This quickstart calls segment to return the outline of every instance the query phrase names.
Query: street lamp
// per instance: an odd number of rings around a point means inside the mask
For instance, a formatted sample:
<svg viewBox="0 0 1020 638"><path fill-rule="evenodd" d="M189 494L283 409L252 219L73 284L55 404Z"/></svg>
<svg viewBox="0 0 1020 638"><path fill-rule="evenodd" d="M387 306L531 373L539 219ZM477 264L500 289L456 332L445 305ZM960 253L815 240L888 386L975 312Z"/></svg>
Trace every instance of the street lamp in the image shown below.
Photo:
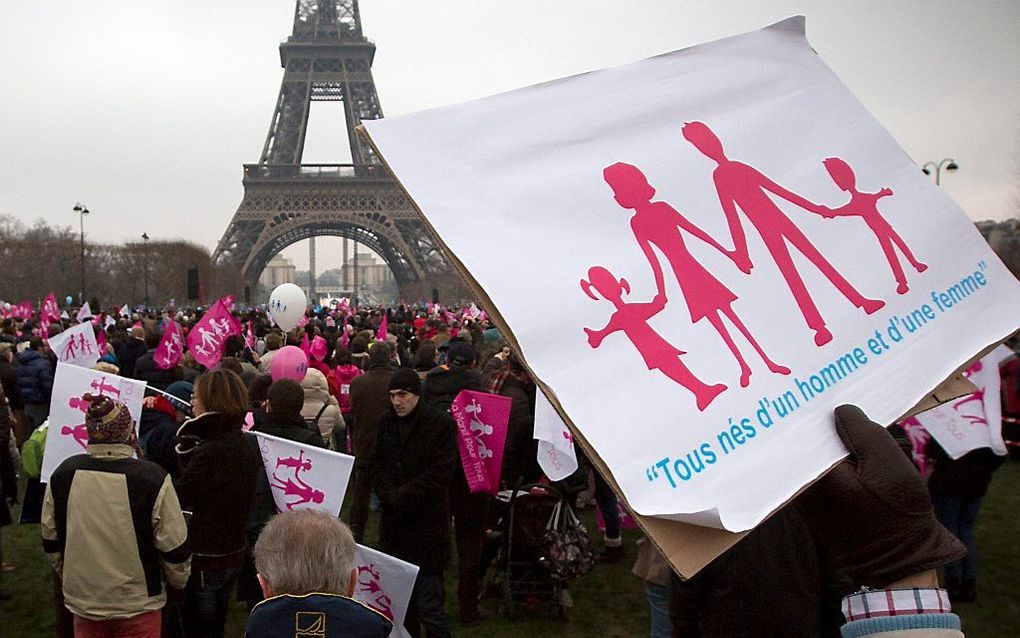
<svg viewBox="0 0 1020 638"><path fill-rule="evenodd" d="M940 173L943 168L948 171L956 171L959 167L953 158L945 158L937 163L929 161L922 165L922 172L927 175L931 175L934 169L935 181L936 185L940 185Z"/></svg>
<svg viewBox="0 0 1020 638"><path fill-rule="evenodd" d="M148 261L149 263L147 244L150 238L144 231L142 235L143 243L143 255L144 277L144 303L147 312L149 304L148 271Z"/></svg>
<svg viewBox="0 0 1020 638"><path fill-rule="evenodd" d="M80 217L80 246L81 266L80 281L81 285L80 289L79 306L84 305L86 293L85 282L85 256L84 221L84 216L90 213L87 207L77 202L72 211L78 212Z"/></svg>

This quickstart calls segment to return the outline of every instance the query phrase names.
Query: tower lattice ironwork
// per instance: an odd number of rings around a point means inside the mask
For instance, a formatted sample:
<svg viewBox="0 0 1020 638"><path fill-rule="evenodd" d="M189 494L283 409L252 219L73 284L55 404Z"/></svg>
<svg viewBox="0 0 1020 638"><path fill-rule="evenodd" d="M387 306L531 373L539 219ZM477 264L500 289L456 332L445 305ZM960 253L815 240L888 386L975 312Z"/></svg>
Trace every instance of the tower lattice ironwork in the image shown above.
<svg viewBox="0 0 1020 638"><path fill-rule="evenodd" d="M376 251L387 263L402 294L411 296L420 293L420 284L432 275L449 271L422 218L355 129L361 121L383 117L371 69L376 47L363 35L357 0L296 0L292 35L278 47L284 74L276 106L258 164L244 164L244 197L212 256L215 262L236 264L248 283L254 284L269 261L286 246L311 237L327 235L347 237ZM311 103L317 101L342 101L352 160L352 164L302 164L302 159Z"/></svg>

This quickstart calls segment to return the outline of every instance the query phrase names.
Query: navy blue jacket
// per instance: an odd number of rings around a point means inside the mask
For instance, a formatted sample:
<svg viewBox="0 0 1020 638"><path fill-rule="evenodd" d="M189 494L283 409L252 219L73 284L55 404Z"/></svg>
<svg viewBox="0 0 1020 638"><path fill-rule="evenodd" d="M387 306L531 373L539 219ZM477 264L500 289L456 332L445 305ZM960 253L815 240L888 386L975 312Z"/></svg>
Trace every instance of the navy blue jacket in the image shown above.
<svg viewBox="0 0 1020 638"><path fill-rule="evenodd" d="M248 619L245 634L246 638L278 638L282 636L321 636L325 638L386 638L392 630L392 624L385 616L354 600L344 596L318 593L301 596L284 595L273 597L263 601L254 607Z"/></svg>
<svg viewBox="0 0 1020 638"><path fill-rule="evenodd" d="M49 404L52 389L53 377L50 361L37 351L29 349L18 354L17 383L22 402L26 404Z"/></svg>

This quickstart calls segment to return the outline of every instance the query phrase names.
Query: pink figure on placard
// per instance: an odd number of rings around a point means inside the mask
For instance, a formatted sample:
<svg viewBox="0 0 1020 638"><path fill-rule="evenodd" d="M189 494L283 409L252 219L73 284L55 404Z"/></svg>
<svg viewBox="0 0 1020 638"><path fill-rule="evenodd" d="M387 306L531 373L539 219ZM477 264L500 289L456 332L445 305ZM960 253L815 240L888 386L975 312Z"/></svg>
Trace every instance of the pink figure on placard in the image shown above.
<svg viewBox="0 0 1020 638"><path fill-rule="evenodd" d="M298 457L287 457L277 458L276 466L277 468L286 467L294 469L296 478L301 471L309 471L312 467L312 460L303 458L303 450L301 450Z"/></svg>
<svg viewBox="0 0 1020 638"><path fill-rule="evenodd" d="M373 569L374 565L366 565L358 566L358 591L363 592L367 592L371 598L366 604L384 615L392 621L394 618L392 610L392 601L388 595L383 591L378 581L380 577L378 570Z"/></svg>
<svg viewBox="0 0 1020 638"><path fill-rule="evenodd" d="M93 380L90 384L92 388L98 392L100 396L108 395L116 395L119 399L121 391L115 386L105 383L105 377L103 377L99 380Z"/></svg>
<svg viewBox="0 0 1020 638"><path fill-rule="evenodd" d="M72 335L72 337L68 339L63 356L64 360L66 361L74 359L77 355L75 341Z"/></svg>
<svg viewBox="0 0 1020 638"><path fill-rule="evenodd" d="M698 409L703 412L714 398L727 389L724 384L707 385L695 376L679 358L684 352L671 345L648 324L648 320L665 308L665 297L658 293L650 303L623 302L622 296L625 292L629 295L630 287L625 279L617 280L607 269L596 265L588 270L588 280L581 280L580 284L585 293L594 300L599 300L599 295L613 304L616 309L603 329L596 330L584 327L591 348L598 348L606 336L621 330L642 356L649 370L658 370L675 382L691 391L695 396Z"/></svg>
<svg viewBox="0 0 1020 638"><path fill-rule="evenodd" d="M87 340L84 333L79 335L79 340L78 347L80 352L85 353L92 354L91 344Z"/></svg>
<svg viewBox="0 0 1020 638"><path fill-rule="evenodd" d="M634 210L635 214L631 219L631 228L654 273L658 294L665 299L665 284L663 270L654 248L658 248L667 259L681 288L693 323L707 317L741 367L740 385L745 388L749 383L751 370L728 331L722 319L724 314L757 352L771 372L787 375L791 370L771 360L731 307L737 296L705 268L688 250L681 231L685 231L736 261L736 256L664 201L651 201L655 191L639 168L629 164L617 163L603 169L604 179L614 191L615 199L622 207Z"/></svg>
<svg viewBox="0 0 1020 638"><path fill-rule="evenodd" d="M285 497L298 496L297 500L289 502L286 505L288 510L293 510L296 506L311 502L318 504L323 502L325 496L323 492L313 488L305 483L298 477L293 478L281 479L274 473L273 478L272 487L283 491Z"/></svg>
<svg viewBox="0 0 1020 638"><path fill-rule="evenodd" d="M76 409L82 412L87 412L91 402L87 400L83 397L79 397L71 396L68 401L68 406L73 409Z"/></svg>
<svg viewBox="0 0 1020 638"><path fill-rule="evenodd" d="M918 273L922 273L929 267L916 259L902 238L878 210L878 200L892 195L893 191L888 188L883 188L875 193L863 193L857 190L855 174L850 166L842 159L835 157L824 159L823 164L837 186L850 194L850 201L840 207L823 210L822 215L828 218L839 216L854 216L861 217L874 234L888 262L898 286L896 290L897 294L905 294L909 290L903 269L895 253L894 244Z"/></svg>
<svg viewBox="0 0 1020 638"><path fill-rule="evenodd" d="M61 435L66 436L70 435L82 448L87 450L87 446L89 438L86 425L83 423L73 427L67 426L61 426Z"/></svg>
<svg viewBox="0 0 1020 638"><path fill-rule="evenodd" d="M744 229L736 211L737 205L759 234L786 282L807 324L814 332L814 342L819 347L832 340L832 335L811 296L790 254L790 246L794 247L820 271L844 297L870 315L884 307L885 301L865 298L821 253L770 197L770 193L814 213L823 214L823 208L781 186L751 166L728 158L720 141L706 124L699 122L684 123L682 135L707 157L719 164L713 172L713 179L734 243L734 256L739 269L749 274L752 267Z"/></svg>

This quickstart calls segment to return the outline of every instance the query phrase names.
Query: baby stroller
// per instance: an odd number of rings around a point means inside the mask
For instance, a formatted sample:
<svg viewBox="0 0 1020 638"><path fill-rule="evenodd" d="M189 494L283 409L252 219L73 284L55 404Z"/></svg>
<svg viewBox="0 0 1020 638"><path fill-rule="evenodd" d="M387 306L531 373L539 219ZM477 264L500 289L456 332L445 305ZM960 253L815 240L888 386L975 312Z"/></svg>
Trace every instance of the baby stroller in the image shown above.
<svg viewBox="0 0 1020 638"><path fill-rule="evenodd" d="M593 558L587 533L574 516L568 503L557 489L545 484L526 484L511 492L503 519L500 553L503 582L503 612L512 619L516 607L524 603L529 609L546 608L555 618L566 618L562 593L569 579L590 570Z"/></svg>

